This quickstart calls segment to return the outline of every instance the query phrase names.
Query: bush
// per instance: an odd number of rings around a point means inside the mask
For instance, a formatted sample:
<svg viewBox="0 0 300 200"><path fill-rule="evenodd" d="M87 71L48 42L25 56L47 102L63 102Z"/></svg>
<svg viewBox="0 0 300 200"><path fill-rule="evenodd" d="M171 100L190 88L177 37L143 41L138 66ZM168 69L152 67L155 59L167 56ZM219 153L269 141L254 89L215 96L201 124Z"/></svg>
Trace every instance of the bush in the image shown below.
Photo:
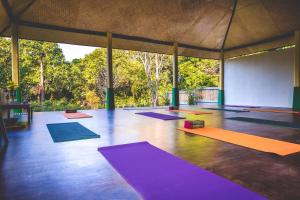
<svg viewBox="0 0 300 200"><path fill-rule="evenodd" d="M88 109L88 107L85 107L79 104L75 103L69 102L65 99L62 99L58 100L46 100L46 101L42 103L38 102L31 102L31 104L33 111L37 112L50 111L62 111L68 109L78 109L76 110L84 109Z"/></svg>

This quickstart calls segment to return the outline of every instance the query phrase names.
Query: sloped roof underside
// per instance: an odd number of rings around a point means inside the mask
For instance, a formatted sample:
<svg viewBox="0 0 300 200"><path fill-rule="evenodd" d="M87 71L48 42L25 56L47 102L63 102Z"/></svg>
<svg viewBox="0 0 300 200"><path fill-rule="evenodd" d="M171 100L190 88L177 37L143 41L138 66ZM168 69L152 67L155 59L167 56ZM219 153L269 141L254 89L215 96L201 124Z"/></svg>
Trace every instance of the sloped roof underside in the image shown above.
<svg viewBox="0 0 300 200"><path fill-rule="evenodd" d="M226 58L294 44L293 36L294 30L300 30L300 0L294 0L185 0L83 0L1 0L0 9L0 34L4 36L10 36L10 26L12 22L18 24L19 38L65 43L102 47L106 47L106 32L113 32L113 48L172 54L172 44L176 41L179 45L179 55L209 58L218 59L222 49Z"/></svg>

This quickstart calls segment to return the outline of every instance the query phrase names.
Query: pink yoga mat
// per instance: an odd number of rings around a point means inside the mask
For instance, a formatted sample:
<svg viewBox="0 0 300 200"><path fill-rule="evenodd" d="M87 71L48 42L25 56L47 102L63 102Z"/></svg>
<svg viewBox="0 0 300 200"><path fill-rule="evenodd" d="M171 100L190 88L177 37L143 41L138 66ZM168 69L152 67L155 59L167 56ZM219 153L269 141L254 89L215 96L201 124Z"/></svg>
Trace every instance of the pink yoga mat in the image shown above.
<svg viewBox="0 0 300 200"><path fill-rule="evenodd" d="M68 119L74 119L85 118L89 118L93 117L84 113L76 112L78 113L64 113L64 116Z"/></svg>

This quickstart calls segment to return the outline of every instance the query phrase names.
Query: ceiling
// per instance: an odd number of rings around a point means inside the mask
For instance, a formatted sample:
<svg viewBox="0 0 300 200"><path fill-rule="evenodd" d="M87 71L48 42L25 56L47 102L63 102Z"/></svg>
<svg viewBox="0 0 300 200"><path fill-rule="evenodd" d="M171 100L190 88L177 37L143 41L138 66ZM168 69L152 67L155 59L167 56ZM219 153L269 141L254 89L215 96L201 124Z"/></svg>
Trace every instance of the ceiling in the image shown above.
<svg viewBox="0 0 300 200"><path fill-rule="evenodd" d="M113 32L113 48L172 54L172 44L176 41L179 45L179 55L218 59L222 50L227 58L290 45L294 43L293 35L295 30L300 30L300 0L146 0L56 0L1 0L0 7L0 35L5 36L10 36L12 23L17 24L20 38L101 47L106 47L106 32Z"/></svg>

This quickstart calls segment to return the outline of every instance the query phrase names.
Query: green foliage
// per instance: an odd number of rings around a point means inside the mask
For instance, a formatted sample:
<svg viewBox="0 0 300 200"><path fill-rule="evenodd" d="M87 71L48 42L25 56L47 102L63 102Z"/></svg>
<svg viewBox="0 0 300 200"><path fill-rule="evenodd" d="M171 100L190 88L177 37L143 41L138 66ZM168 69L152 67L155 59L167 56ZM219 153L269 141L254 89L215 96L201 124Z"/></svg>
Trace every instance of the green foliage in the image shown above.
<svg viewBox="0 0 300 200"><path fill-rule="evenodd" d="M35 111L41 111L64 110L69 108L80 109L93 109L105 107L105 93L107 72L106 53L106 49L98 48L81 59L75 59L71 62L66 61L62 51L56 43L43 42L39 41L20 40L20 86L23 99L31 101ZM172 61L171 56L157 54L118 50L113 50L113 77L116 107L162 105L169 105L170 101L166 94L172 89ZM181 90L193 91L194 89L206 86L216 86L218 81L218 62L216 61L185 57L180 57L179 64L179 85ZM11 77L11 68L10 39L0 38L0 86L6 86ZM44 86L46 101L42 103L37 103L41 87L41 66L43 66L44 72ZM149 63L147 68L140 56L147 56ZM157 64L161 61L161 65Z"/></svg>
<svg viewBox="0 0 300 200"><path fill-rule="evenodd" d="M179 85L180 89L188 91L191 91L201 87L214 87L218 85L218 76L217 76L219 68L218 65L218 61L214 60L210 60L197 58L187 57L181 57L179 61Z"/></svg>

